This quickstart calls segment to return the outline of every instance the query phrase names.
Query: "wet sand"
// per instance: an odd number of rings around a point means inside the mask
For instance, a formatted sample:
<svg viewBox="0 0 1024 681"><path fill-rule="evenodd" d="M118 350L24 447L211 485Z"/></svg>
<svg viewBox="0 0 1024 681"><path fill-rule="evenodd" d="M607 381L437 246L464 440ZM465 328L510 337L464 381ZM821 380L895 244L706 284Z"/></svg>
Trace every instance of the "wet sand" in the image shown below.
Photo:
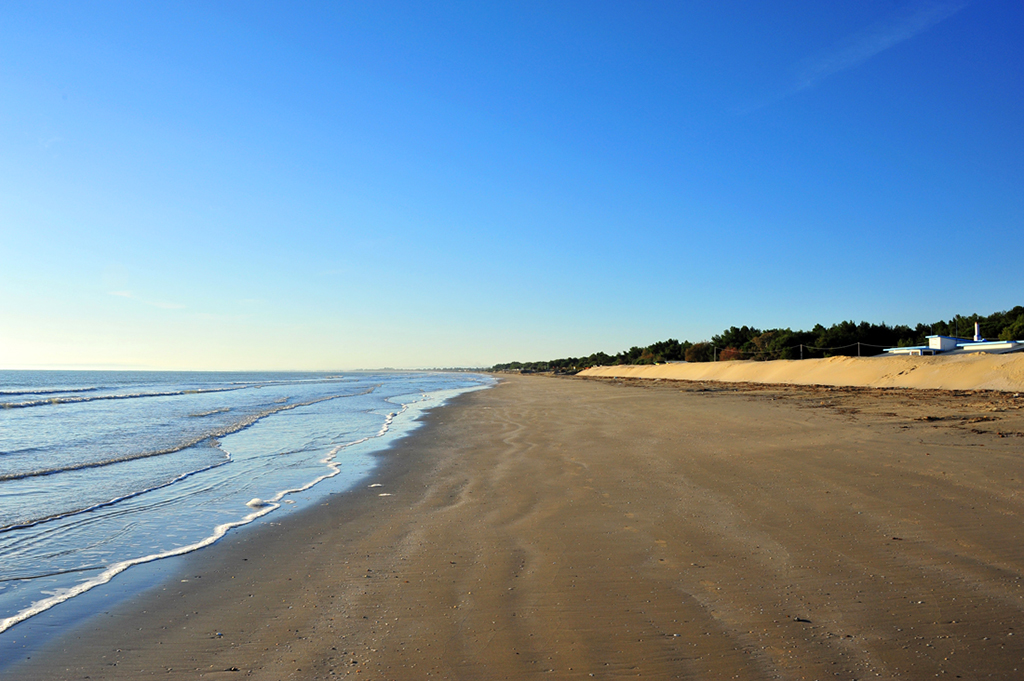
<svg viewBox="0 0 1024 681"><path fill-rule="evenodd" d="M1021 678L1024 673L1024 399L1011 393L816 387L511 376L495 389L468 394L430 415L424 428L383 455L387 465L374 480L382 483L232 537L189 558L186 572L132 603L103 614L9 673L11 679L205 678L320 679L349 675L372 679L620 678L767 679L860 678Z"/></svg>

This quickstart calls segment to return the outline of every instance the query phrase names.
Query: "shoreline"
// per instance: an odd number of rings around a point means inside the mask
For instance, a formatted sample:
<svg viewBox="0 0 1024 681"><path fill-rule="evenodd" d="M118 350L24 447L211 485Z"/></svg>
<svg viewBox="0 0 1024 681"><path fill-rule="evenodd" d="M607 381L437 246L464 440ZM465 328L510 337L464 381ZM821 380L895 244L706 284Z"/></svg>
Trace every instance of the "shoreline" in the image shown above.
<svg viewBox="0 0 1024 681"><path fill-rule="evenodd" d="M212 535L201 541L199 546L188 546L153 560L143 560L130 566L110 579L21 621L2 633L3 648L0 652L0 675L17 667L19 663L37 656L37 651L46 651L81 629L91 627L101 612L105 613L133 607L136 602L172 582L180 582L176 574L190 571L192 564L203 559L208 554L252 533L262 532L281 524L284 519L309 513L326 502L340 503L364 491L362 481L351 484L345 476L338 476L329 462L330 471L304 484L303 489L285 490L288 500L271 502L275 507L270 513L263 508L252 509L249 517L235 522L229 527L219 526L211 529ZM363 478L370 481L386 476L393 461L387 454L417 432L428 420L431 413L458 398L480 388L472 388L449 398L444 403L423 408L413 403L417 415L403 423L396 437L379 449L366 453L373 462L373 470ZM392 428L392 414L377 434L349 445L349 447L372 446L374 441Z"/></svg>
<svg viewBox="0 0 1024 681"><path fill-rule="evenodd" d="M88 623L10 673L20 679L137 678L155 673L168 678L326 678L361 673L377 678L476 678L668 676L686 678L919 677L942 674L1015 678L1024 656L1024 548L1018 524L1024 501L1017 496L1024 431L1024 400L1011 395L740 385L506 376L491 390L467 393L428 413L421 427L382 453L382 467L371 477L385 487L366 487L229 538L187 560L178 578Z"/></svg>
<svg viewBox="0 0 1024 681"><path fill-rule="evenodd" d="M115 641L122 641L128 632L143 631L153 624L148 613L161 610L180 611L179 597L191 606L215 607L226 598L224 594L210 593L236 578L235 573L247 563L254 543L262 561L274 562L274 554L288 555L296 544L315 543L316 526L325 523L323 508L332 507L340 513L358 518L365 516L372 518L378 501L391 494L384 491L410 472L417 462L402 455L403 447L430 427L434 415L476 391L471 390L448 399L447 403L424 410L417 419L419 423L385 448L371 454L377 461L373 472L361 483L351 488L329 493L317 502L313 500L299 508L284 506L257 522L239 526L216 542L202 549L139 566L153 575L139 575L137 580L149 585L139 593L113 582L106 585L121 593L115 595L115 604L91 615L78 615L69 630L43 642L33 641L28 656L5 665L2 670L16 678L88 678L89 674L75 675L73 661L82 655L83 648L95 654L92 662L100 668L117 666L96 661L107 657L104 651ZM87 592L82 598L101 604L104 596ZM103 678L118 678L119 670L107 668L102 671ZM250 583L256 583L259 574L250 574ZM21 624L33 626L34 617ZM187 610L176 613L187 618ZM199 583L204 575L208 582ZM173 589L173 598L167 595Z"/></svg>

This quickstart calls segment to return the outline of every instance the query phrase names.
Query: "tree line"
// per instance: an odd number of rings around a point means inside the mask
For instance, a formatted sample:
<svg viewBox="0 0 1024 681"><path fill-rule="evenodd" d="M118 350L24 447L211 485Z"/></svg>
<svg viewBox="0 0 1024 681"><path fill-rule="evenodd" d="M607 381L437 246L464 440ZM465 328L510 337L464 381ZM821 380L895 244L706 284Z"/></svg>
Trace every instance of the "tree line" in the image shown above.
<svg viewBox="0 0 1024 681"><path fill-rule="evenodd" d="M573 373L593 366L653 364L677 361L695 362L724 361L743 359L762 360L818 358L841 355L848 356L867 356L880 354L884 348L926 345L928 335L938 335L973 338L975 322L979 324L982 337L992 340L1024 340L1024 306L1017 306L1008 311L995 312L987 316L973 314L916 326L876 324L865 322L844 321L827 327L818 324L808 331L780 328L764 330L746 326L733 326L708 340L694 343L672 339L660 341L644 347L635 346L612 356L600 351L584 357L574 357L532 362L512 362L493 365L492 371L507 371Z"/></svg>

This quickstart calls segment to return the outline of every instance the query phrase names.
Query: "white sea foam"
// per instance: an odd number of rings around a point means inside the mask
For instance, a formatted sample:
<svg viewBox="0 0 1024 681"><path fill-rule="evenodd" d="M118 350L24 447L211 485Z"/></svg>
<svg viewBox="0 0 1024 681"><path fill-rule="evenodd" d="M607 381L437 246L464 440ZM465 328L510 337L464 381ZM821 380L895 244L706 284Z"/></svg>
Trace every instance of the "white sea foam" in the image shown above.
<svg viewBox="0 0 1024 681"><path fill-rule="evenodd" d="M98 460L80 462L72 464L0 474L0 481L12 480L49 475L56 473L100 467L179 452L207 440L213 440L240 431L273 414L336 399L361 396L370 393L376 388L371 388L363 392L328 396L293 404L282 404L248 416L230 425L206 432L171 447L149 451L139 451ZM167 395L186 393L163 393Z"/></svg>
<svg viewBox="0 0 1024 681"><path fill-rule="evenodd" d="M228 407L223 407L225 408L220 408L197 413L189 414L190 417L197 418L209 416L222 413L226 413L232 410Z"/></svg>
<svg viewBox="0 0 1024 681"><path fill-rule="evenodd" d="M67 512L36 519L30 522L0 527L0 532L29 528L33 526L85 513L116 504L172 485L193 476L230 463L230 455L225 453L226 457L224 461L220 462L178 475L165 483L113 498L104 502Z"/></svg>
<svg viewBox="0 0 1024 681"><path fill-rule="evenodd" d="M177 396L209 393L226 392L244 389L245 385L240 387L203 389L193 389L174 391L130 393L77 397L79 396L65 397L57 396L41 399L18 402L10 402L0 403L0 408L8 409L36 407L49 405L70 404L109 400L124 400L144 398ZM43 393L21 393L25 394L45 394ZM63 393L72 391L59 391Z"/></svg>
<svg viewBox="0 0 1024 681"><path fill-rule="evenodd" d="M0 396L38 395L51 394L91 392L100 389L96 387L75 387L73 388L58 388L9 390L0 390Z"/></svg>
<svg viewBox="0 0 1024 681"><path fill-rule="evenodd" d="M443 402L450 396L469 390L487 387L484 383L478 384L475 388L471 386L474 381L454 380L446 384L452 386L459 385L449 389L445 389L446 379L428 380L433 387L430 391L424 391L415 381L419 379L401 379L397 381L393 380L389 377L384 383L377 383L360 392L355 392L348 394L324 395L331 388L326 388L310 391L301 391L289 392L297 401L293 403L281 403L277 402L282 392L282 387L274 388L268 387L254 394L261 395L266 391L271 393L264 398L260 397L255 399L244 393L235 393L244 397L228 399L213 398L214 404L203 403L199 397L195 403L197 406L180 413L179 419L189 415L202 416L211 415L219 412L220 410L211 411L210 408L216 406L218 401L221 405L231 404L238 408L243 415L248 405L261 405L258 411L254 411L238 419L232 419L232 423L211 423L209 428L203 428L202 434L184 429L179 433L175 432L175 437L180 438L187 433L192 433L183 438L189 441L188 446L193 446L206 439L216 447L225 450L223 443L218 443L218 438L236 433L271 415L305 406L312 406L324 401L337 399L343 397L354 397L371 394L385 384L396 386L390 397L384 396L372 399L367 398L366 402L355 400L351 403L353 407L326 408L322 411L319 407L301 416L297 415L294 421L289 418L284 418L280 421L271 421L267 426L268 430L249 431L244 435L239 435L237 440L224 441L229 443L234 442L240 445L245 442L247 448L245 452L249 462L257 462L260 467L271 458L277 459L277 456L269 457L267 456L276 453L273 437L292 437L311 438L311 443L322 437L328 437L323 429L315 419L320 418L317 414L329 415L332 419L346 418L345 413L353 414L352 421L341 421L345 428L355 428L350 441L328 447L321 451L326 451L322 458L315 459L316 463L323 465L326 469L322 468L318 471L310 471L308 466L313 465L313 460L308 459L297 468L292 468L292 464L286 459L283 468L274 469L277 464L269 465L265 474L261 472L261 484L265 485L269 483L271 486L259 497L246 500L250 495L242 496L238 492L242 489L250 489L246 486L235 489L234 493L241 497L234 500L229 504L237 504L236 509L240 517L235 520L217 525L207 536L197 538L194 534L190 536L185 533L193 529L205 534L202 523L189 525L185 530L185 526L173 529L186 545L180 546L166 547L166 541L171 535L161 529L159 538L152 535L139 534L138 537L147 537L147 538L141 540L149 543L137 544L152 547L147 555L134 557L126 556L123 552L132 543L121 543L119 539L111 543L111 546L117 545L117 550L123 553L112 552L104 554L95 554L99 557L106 554L107 558L97 558L90 554L83 552L79 558L61 563L52 562L52 557L56 553L48 553L28 554L24 566L33 572L41 572L37 568L51 569L53 575L68 574L78 572L95 571L82 581L76 584L72 582L74 578L68 578L57 586L50 580L47 591L38 590L32 591L32 578L43 576L35 573L27 580L18 579L18 585L15 590L7 589L4 595L11 607L5 611L12 614L5 618L0 618L0 632L4 632L13 626L72 598L111 581L115 577L122 572L133 566L151 562L164 558L186 554L208 546L216 542L233 528L248 524L280 508L282 504L294 501L286 497L304 492L323 482L340 474L343 470L343 465L338 459L339 453L346 449L362 445L376 439L383 438L394 431L396 422L399 418L410 411L414 404L417 411ZM159 519L161 515L169 512L174 513L175 504L180 500L191 498L191 495L204 495L213 497L212 490L217 489L216 485L229 485L236 480L247 482L245 471L251 470L242 466L243 452L240 448L237 452L238 458L234 457L227 451L224 451L225 459L212 465L199 467L195 470L182 473L168 479L168 482L157 485L148 485L146 489L135 490L128 493L119 495L101 503L92 503L83 508L72 510L65 510L43 518L39 518L16 526L12 525L1 529L12 531L30 528L34 525L44 525L40 530L27 530L31 532L44 532L56 538L63 536L64 531L59 524L52 528L44 523L62 519L99 510L104 507L115 506L108 517L115 519L126 513L150 513L147 522L154 523L154 518ZM111 463L134 459L140 452L125 452L122 448L118 455L104 461L86 461L68 462L68 464L45 471L32 471L36 475L44 475L55 474L53 480L58 481L64 479L59 477L66 471L75 470L79 468L101 466ZM174 492L174 485L203 472L226 465L228 463L239 464L241 473L231 473L236 470L234 466L222 469L226 472L213 474L211 478L202 477L194 479L193 483L185 483L181 488L182 492ZM366 428L366 425L359 425L360 414L375 414L378 419L383 415L383 421L375 432L369 429L369 433L361 437L357 435L360 428ZM71 521L70 527L74 532L79 532L81 527L90 526L89 532L95 532L95 528L104 523L104 517L101 513L96 516L89 516L81 521ZM159 393L167 395L200 395L204 392L224 392L219 389L201 389L196 391L174 390L157 390L147 391L145 395L154 396ZM152 501L144 500L137 502L129 502L124 511L117 505L133 498L142 496L164 488L171 488L171 492L159 492ZM55 489L49 478L40 477L31 479L26 483L19 482L16 484L28 484L37 485L37 489ZM174 471L174 458L153 458L154 464L160 464L152 470L166 469ZM283 451L299 453L303 447L294 445L295 440L279 439ZM355 475L365 475L369 472L370 463L358 463L356 468L344 468L344 470L353 471ZM153 409L162 408L160 399L155 401L131 402L125 405L147 405L145 409ZM28 414L22 411L6 412L11 420L6 423L15 423L15 419L20 419L23 423L28 424L29 420L19 414ZM9 466L6 473L0 474L0 485L7 480L17 480L23 476L19 473L12 477L13 471ZM108 473L104 472L102 477L96 478L102 482L115 479L123 469L115 468ZM296 428L295 424L302 424L313 414L313 421L314 425L311 430L305 431ZM9 537L12 545L22 541L22 536L18 531L8 535L0 535ZM380 409L382 401L391 403L396 408L385 414ZM405 432L412 427L413 419L403 419L401 431ZM273 490L275 486L287 487L266 498L261 498L268 491ZM141 452L142 457L154 457L165 452L161 451ZM264 381L255 381L251 383L247 383L245 387L253 388L268 382ZM180 439L168 452L175 452L182 450ZM376 409L361 411L364 404L373 404L377 405ZM222 513L225 509L230 511L231 505L216 507L218 513ZM72 408L69 404L68 410L53 410L53 414L69 413ZM275 423L280 424L281 432L277 435L266 435L275 432ZM283 474L286 479L289 475L293 478L288 482L280 482L281 478L275 477ZM40 410L40 418L52 418L48 415L44 417L43 414L50 414L50 410ZM365 460L361 454L354 460L361 462L371 462L373 458ZM158 444L154 449L164 450L164 445L158 440L153 440ZM304 477L311 474L312 479L307 482L297 483ZM294 474L288 471L306 471L300 474L297 481ZM205 506L196 506L197 513L203 513ZM218 492L215 498L222 499L231 499L231 497L224 497ZM85 536L95 536L102 540L107 535L89 535L85 532ZM131 392L141 396L143 391L135 390ZM367 379L362 379L363 387L368 385ZM31 443L32 437L23 438L26 442ZM35 412L31 412L32 416L31 420L36 421ZM24 599L19 601L14 599L11 595ZM380 496L390 496L390 493L381 493ZM262 447L269 442L269 450ZM311 448L308 452L316 452L317 448ZM286 386L289 382L282 381L281 385ZM325 424L339 422L327 420ZM37 589L43 586L43 582L39 582ZM119 451L115 447L107 451ZM146 516L139 515L140 519L145 520ZM396 394L399 390L406 390L408 391ZM7 554L7 558L11 558L14 554ZM374 483L374 486L379 487L381 483ZM151 510L155 510L156 516L152 515ZM376 376L369 380L379 380ZM364 429L361 433L367 433L368 429ZM125 399L117 396L112 399ZM359 448L366 453L372 452ZM118 429L123 425L118 422ZM346 456L346 461L353 460ZM25 537L31 537L36 536L30 534ZM372 428L375 425L365 424ZM110 388L102 388L102 390L110 390ZM193 403L185 403L186 407ZM112 412L116 415L122 412ZM369 450L376 449L374 445ZM110 487L116 490L116 485ZM190 384L195 386L197 381ZM347 403L343 402L337 404L342 405ZM179 401L174 404L183 404ZM38 559L32 556L39 555ZM110 457L108 453L104 458ZM204 460L209 463L209 458ZM275 484L275 479L280 481ZM119 526L124 524L119 521ZM232 408L232 414L236 410ZM124 425L130 425L127 421ZM73 477L67 480L75 480ZM148 537L153 536L152 541ZM93 545L89 544L90 550ZM137 410L136 406L131 408ZM352 484L356 483L354 478ZM313 380L308 383L315 383ZM368 467L360 468L364 465ZM196 516L197 518L206 516Z"/></svg>
<svg viewBox="0 0 1024 681"><path fill-rule="evenodd" d="M0 620L0 634L15 625L70 599L109 582L116 576L130 567L193 552L217 542L231 529L248 524L280 507L285 496L306 491L327 479L337 476L341 471L341 465L336 459L338 453L343 450L386 435L397 416L407 410L409 405L403 404L399 412L392 412L387 415L381 428L375 435L365 437L333 447L320 462L329 467L329 472L319 476L304 485L279 491L272 498L265 500L254 498L245 505L255 509L237 521L225 523L215 527L212 534L192 544L114 563L92 578L73 586L42 593L48 597L33 602L30 606L9 617ZM283 408L293 408L301 405L289 405Z"/></svg>
<svg viewBox="0 0 1024 681"><path fill-rule="evenodd" d="M6 619L0 619L0 632L5 631L14 625L96 587L109 582L114 577L130 567L169 557L186 554L212 544L224 536L229 530L249 523L277 508L276 504L249 514L238 521L218 525L212 534L201 541L187 546L115 563L93 578L71 587L49 592L49 597L34 602L27 608Z"/></svg>

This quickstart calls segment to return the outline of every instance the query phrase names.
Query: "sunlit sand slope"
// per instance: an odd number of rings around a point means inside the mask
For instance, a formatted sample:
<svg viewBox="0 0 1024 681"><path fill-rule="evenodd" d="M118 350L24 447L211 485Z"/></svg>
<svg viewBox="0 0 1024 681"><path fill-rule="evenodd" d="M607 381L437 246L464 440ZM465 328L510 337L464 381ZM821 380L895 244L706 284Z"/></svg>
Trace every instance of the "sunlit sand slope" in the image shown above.
<svg viewBox="0 0 1024 681"><path fill-rule="evenodd" d="M954 390L985 389L1008 391L1024 391L1024 354L1000 355L971 354L967 355L911 357L873 357L869 358L835 357L825 359L781 360L764 362L740 361L632 366L595 367L581 372L581 376L647 378L814 385L920 388L950 389Z"/></svg>

